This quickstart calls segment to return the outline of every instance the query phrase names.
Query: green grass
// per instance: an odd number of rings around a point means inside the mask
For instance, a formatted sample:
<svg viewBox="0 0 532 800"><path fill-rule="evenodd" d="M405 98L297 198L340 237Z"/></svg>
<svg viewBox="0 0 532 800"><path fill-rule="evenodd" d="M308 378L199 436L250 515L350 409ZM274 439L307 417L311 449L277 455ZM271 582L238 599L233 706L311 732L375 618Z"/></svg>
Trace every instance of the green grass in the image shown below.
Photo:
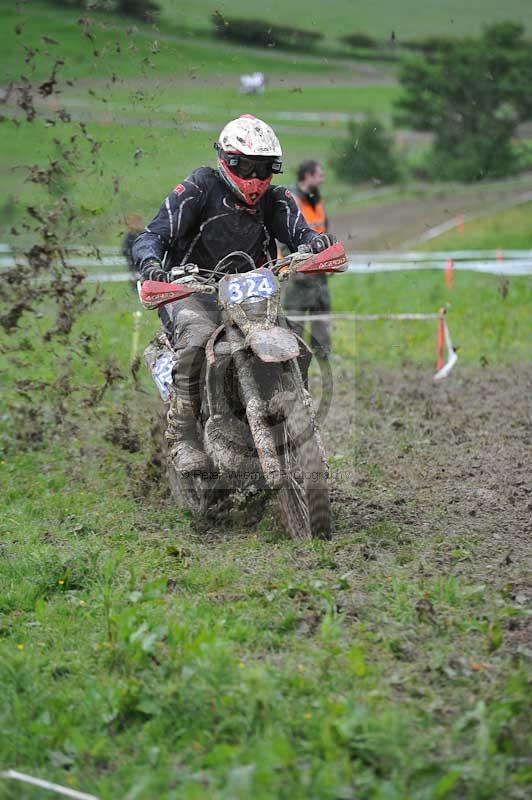
<svg viewBox="0 0 532 800"><path fill-rule="evenodd" d="M4 122L3 129L6 134L0 165L4 194L0 204L0 237L15 244L21 239L27 240L28 234L19 224L25 222L25 210L28 205L43 204L47 207L66 193L76 212L77 225L84 240L101 244L117 244L123 232L125 215L133 211L141 214L147 221L153 217L167 193L196 167L203 164L215 166L213 144L217 135L216 131L197 131L176 123L175 127L126 126L114 121L87 124L87 132L100 144L97 154L91 153L91 144L80 135L79 125L72 123L47 128L41 119L31 123ZM296 166L310 156L327 163L337 139L326 133L304 137L295 126L281 135L284 157L284 171L281 181L289 185L293 183ZM76 136L79 147L74 166L64 165L66 173L50 196L46 189L29 181L28 165L45 166L59 154L55 139L71 150L70 136ZM331 199L330 207L341 206L343 198L350 198L354 190L342 184L328 171L328 194ZM20 239L11 234L13 224L20 231ZM138 150L142 151L140 158L134 158ZM39 142L38 152L35 147L36 138ZM132 105L130 114L136 113Z"/></svg>
<svg viewBox="0 0 532 800"><path fill-rule="evenodd" d="M196 166L213 162L212 143L220 126L243 111L257 113L278 128L285 155L284 183L293 183L295 165L309 156L327 163L344 130L344 123L332 120L317 122L282 117L288 112L298 115L310 112L375 113L388 118L399 89L393 85L341 85L343 77L349 77L350 71L340 62L283 54L273 59L270 52L261 57L244 48L224 46L202 40L176 40L145 25L127 33L128 23L111 15L91 15L94 46L77 23L78 13L35 1L20 10L7 4L0 38L8 80L25 73L35 85L49 74L57 54L66 60L58 71L60 93L53 100L87 121L87 130L100 146L96 152L90 152L91 142L84 142L78 125L59 122L53 107L41 109L34 123L4 121L0 174L4 191L0 207L0 238L15 244L33 235L23 227L26 206L41 203L48 205L65 192L74 208L80 233L85 240L102 244L118 244L127 214L134 211L147 220L154 214L166 192ZM55 139L65 142L75 135L81 148L51 197L28 179L28 165L46 166L48 158L57 158ZM237 91L237 74L259 68L286 78L286 88L275 86L262 97L244 97ZM328 169L327 182L328 209L332 213L356 202L352 187L341 182ZM334 77L340 85L313 85L313 78ZM25 64L23 44L39 52L29 64ZM416 149L407 144L401 155L408 160L414 158ZM195 122L211 125L213 130L194 130ZM43 41L44 34L60 43L56 46ZM422 192L437 193L437 187L423 187ZM22 24L19 36L13 34L16 23ZM393 198L407 196L404 186ZM14 225L20 237L10 233Z"/></svg>
<svg viewBox="0 0 532 800"><path fill-rule="evenodd" d="M331 39L353 32L364 32L384 41L389 40L392 29L400 41L431 35L461 36L479 34L484 25L502 20L511 19L523 22L532 34L532 10L527 0L510 0L502 7L494 0L472 0L465 5L458 0L405 0L400 4L390 0L355 5L349 0L336 0L333 14L324 13L323 4L305 0L293 0L289 3L273 0L261 5L251 5L243 0L226 0L215 7L228 17L260 18L278 24L285 24L322 32ZM206 0L198 0L194 4L179 8L170 0L160 0L164 11L162 19L187 27L209 28L213 5Z"/></svg>
<svg viewBox="0 0 532 800"><path fill-rule="evenodd" d="M186 76L202 74L232 74L236 76L244 72L259 70L282 75L298 72L323 73L328 68L322 59L301 57L287 53L272 58L267 51L263 56L238 46L225 45L218 42L174 35L171 29L156 30L148 25L114 15L91 12L87 14L34 0L20 11L10 3L2 3L3 23L0 33L5 81L17 78L29 70L24 61L24 45L36 51L35 57L31 59L30 68L34 80L46 77L57 56L66 62L58 70L59 79L66 73L71 78L110 79L114 73L118 80L129 79L155 79L161 76ZM334 71L346 71L346 65L337 64ZM53 39L58 43L50 44L43 40L43 35ZM88 27L78 23L83 18L91 20ZM15 26L20 26L20 34L15 34Z"/></svg>
<svg viewBox="0 0 532 800"><path fill-rule="evenodd" d="M77 211L79 228L86 241L113 244L117 244L124 228L124 216L134 209L147 220L152 218L167 193L196 167L205 164L216 165L212 144L216 137L215 132L193 131L185 128L167 129L143 127L125 127L114 124L87 126L88 132L102 145L95 159L90 155L90 147L79 135L78 126L64 125L60 130L43 127L41 123L22 124L17 128L11 123L4 123L4 130L11 128L12 134L6 137L2 173L4 190L3 213L0 228L1 234L16 243L18 239L10 234L11 226L24 220L26 205L50 204L66 190L69 200ZM67 176L51 199L46 189L26 181L27 171L23 165L38 163L45 167L48 158L54 158L57 152L54 138L68 143L71 133L78 133L81 157L76 162L85 168L67 168ZM286 171L289 182L297 163L308 156L308 143L296 134L287 134L283 137ZM331 147L329 137L312 137L313 153L326 159ZM35 138L39 130L39 152L35 153ZM135 160L136 149L142 149L143 155ZM115 177L120 180L116 187Z"/></svg>
<svg viewBox="0 0 532 800"><path fill-rule="evenodd" d="M484 215L480 218L465 222L462 231L455 230L432 239L420 245L418 249L431 250L502 249L532 249L532 229L530 223L532 212L532 203L525 203L504 211Z"/></svg>
<svg viewBox="0 0 532 800"><path fill-rule="evenodd" d="M445 288L443 271L427 271L341 276L330 278L335 311L361 313L433 313L448 304L448 322L454 346L458 348L460 363L492 365L529 359L530 297L532 277L504 279L494 276L456 270L451 291ZM437 350L437 321L395 321L359 322L337 321L338 351L369 363L375 361L395 367L409 363L435 365Z"/></svg>
<svg viewBox="0 0 532 800"><path fill-rule="evenodd" d="M168 190L198 165L213 162L212 144L217 132L190 129L196 121L208 122L217 128L244 111L260 114L290 131L282 134L288 183L297 162L310 155L326 161L343 123L327 122L323 126L302 120L282 120L283 112L375 112L389 115L396 90L393 86L313 87L292 78L330 75L330 66L322 61L288 55L273 59L267 53L263 60L243 48L187 39L178 41L161 35L144 24L127 33L128 22L110 15L91 15L94 42L85 37L77 12L34 1L20 11L10 6L5 9L0 37L7 81L25 75L35 85L49 75L57 55L66 62L58 68L59 92L48 109L41 108L34 123L5 121L0 171L4 192L1 206L0 237L14 241L10 229L24 221L25 206L51 202L65 192L74 207L85 238L102 243L117 243L128 211L136 211L150 219ZM65 176L56 187L52 198L40 187L28 181L28 165L46 167L48 158L58 158L55 140L66 142L74 135L81 146ZM238 91L238 74L260 68L287 78L287 88L271 88L264 97L243 98ZM78 125L60 122L55 113L57 106L64 106L74 114L81 112L90 136L97 140L100 149L91 152L90 143L84 142ZM37 53L28 64L24 64L25 45ZM348 74L344 65L335 64L334 76ZM194 78L207 78L208 84L194 83ZM42 37L51 37L58 45L46 43ZM143 151L140 160L133 157L137 150ZM13 33L17 24L21 26L20 35Z"/></svg>
<svg viewBox="0 0 532 800"><path fill-rule="evenodd" d="M329 800L526 799L529 780L529 673L522 658L501 646L506 623L523 613L496 582L480 585L466 569L442 574L439 557L450 546L456 560L474 556L476 541L451 533L414 536L383 514L365 527L338 502L335 541L301 546L284 540L272 512L259 525L243 528L241 520L214 534L156 492L142 494L150 471L150 419L156 404L154 388L143 367L136 388L129 377L135 297L126 284L105 286L103 300L76 323L72 347L41 340L52 321L48 316L23 317L12 357L0 340L2 380L8 388L0 418L2 501L0 536L0 769L13 768L94 793L104 800L248 800ZM2 239L24 220L24 205L47 206L65 190L77 213L77 236L116 245L126 211L137 210L149 218L170 186L211 155L212 133L122 125L112 119L86 128L102 145L94 154L76 126L4 123ZM164 86L165 75L226 74L261 68L294 74L323 70L323 64L286 56L261 58L238 48L215 48L200 41L162 42L159 54L148 49L154 34L145 27L128 37L112 28L96 27L98 58L74 22L78 15L34 2L23 8L25 42L35 44L43 33L60 40L66 73L85 82L63 90L84 97L99 114L106 104L87 93L92 87L133 116L156 111L159 99L214 121L240 101L230 90L207 87L205 101L186 88L179 97ZM457 273L452 292L445 291L441 272L332 277L333 306L341 312L433 311L450 301L449 323L461 358L456 368L517 363L529 357L527 304L531 281ZM435 322L345 324L336 325L334 347L340 369L352 377L355 365L421 365L429 377L435 361ZM303 87L303 93L276 91L261 107L340 110L375 103L384 112L393 98L389 89L315 91ZM55 196L26 181L26 164L44 164L55 152L54 137L64 141L73 134L80 138L80 153ZM302 137L303 127L283 137L288 174L308 152L325 159L331 145L329 134ZM6 3L1 42L8 76L20 75L22 48L11 30L18 14ZM123 452L104 437L125 408L140 451ZM359 447L358 430L347 427L335 469L352 463ZM0 779L0 800L34 800L38 790ZM377 33L394 26L393 7L380 24L368 5L355 27ZM102 387L110 365L121 374L94 410L92 384ZM382 467L364 463L367 498L380 487ZM104 87L113 71L147 93L130 101L120 82ZM340 3L337 17L320 13L325 25L349 30L348 7ZM153 312L140 317L140 347L146 344L158 324ZM41 406L28 410L21 394L44 381ZM204 5L187 6L175 24L196 24ZM404 14L412 34L424 32L423 14ZM38 64L35 81L48 75L54 47ZM416 612L419 603L435 607L437 625ZM285 21L292 6L259 9ZM164 89L155 97L152 82L160 78ZM345 403L353 402L351 383L346 383ZM470 8L460 10L467 31ZM438 3L433 22L445 15ZM412 447L406 430L402 447Z"/></svg>
<svg viewBox="0 0 532 800"><path fill-rule="evenodd" d="M529 677L524 661L500 647L505 623L523 613L497 584L480 584L464 570L430 570L431 560L452 546L455 560L471 557L476 542L450 533L415 536L385 516L366 528L341 510L334 542L300 545L284 540L272 515L256 526L206 533L191 516L156 495L144 499L139 491L146 479L150 417L156 393L144 371L137 391L128 377L134 296L127 285L108 285L101 303L76 325L75 343L83 330L88 351L77 345L70 352L72 386L78 386L78 407L63 434L26 450L9 447L0 463L3 486L0 575L0 768L13 768L97 794L103 800L122 798L179 800L292 799L298 800L459 798L525 800L530 772L527 764ZM495 363L519 361L526 340L525 280L513 279L505 301L498 293L496 278L458 274L451 297L454 337L463 341L463 364L474 363L483 352ZM430 310L446 299L440 272L402 275L343 276L331 279L336 310ZM432 359L434 332L417 322L416 339L409 341L408 326L372 323L356 334L357 356L367 363L401 367L405 353L395 343L406 335L408 358L418 364ZM4 373L10 385L30 369L32 379L52 381L48 399L52 407L63 391L57 377L66 366L64 348L40 343L48 319L25 319L16 341L31 340L36 350L20 347ZM125 377L108 391L95 417L83 402L97 362L112 358ZM131 455L102 438L121 408L128 408L131 427L140 435L141 450ZM33 800L33 788L0 780L1 800ZM346 371L354 369L350 346L339 334L334 341ZM10 444L18 423L10 401L1 423ZM156 315L145 311L141 319L141 347L156 326ZM382 480L377 466L367 469L367 496ZM358 435L356 428L345 430L344 450L354 454ZM507 327L502 338L488 328L496 323ZM418 611L434 608L436 624Z"/></svg>
<svg viewBox="0 0 532 800"><path fill-rule="evenodd" d="M6 503L2 573L2 764L95 793L104 800L118 797L213 798L332 798L355 796L363 798L492 797L492 790L513 798L525 798L526 766L510 767L526 750L526 673L490 651L490 634L482 618L502 619L495 597L466 579L415 578L423 544L411 542L408 563L393 562L406 540L385 529L348 530L333 544L299 547L257 531L205 541L190 532L188 519L170 507L139 506L123 492L127 479L122 469L98 476L93 460L85 458L83 483L65 471L63 447L12 459L2 468L11 488ZM370 541L376 547L381 536L384 558L343 572L335 560ZM446 676L447 661L455 651L466 652L479 671L466 666L459 678ZM421 597L433 603L446 632L420 618L413 609ZM31 800L35 790L3 782L0 791L5 799ZM355 588L365 595L354 616L336 611L339 604L348 609L350 593ZM424 657L417 664L404 657L409 647L423 647ZM78 442L72 441L69 456L74 458Z"/></svg>
<svg viewBox="0 0 532 800"><path fill-rule="evenodd" d="M280 115L275 118L287 124L298 124L297 118L291 119L286 117L286 113L334 113L353 114L363 112L390 115L400 90L396 86L342 87L290 86L286 88L271 88L262 96L241 96L236 83L233 88L219 87L202 87L201 94L191 86L162 88L148 98L144 95L136 110L145 105L146 99L156 113L163 118L181 110L195 119L213 120L220 122L232 116L237 116L245 111L269 119L271 114ZM323 123L310 120L313 127L318 127Z"/></svg>

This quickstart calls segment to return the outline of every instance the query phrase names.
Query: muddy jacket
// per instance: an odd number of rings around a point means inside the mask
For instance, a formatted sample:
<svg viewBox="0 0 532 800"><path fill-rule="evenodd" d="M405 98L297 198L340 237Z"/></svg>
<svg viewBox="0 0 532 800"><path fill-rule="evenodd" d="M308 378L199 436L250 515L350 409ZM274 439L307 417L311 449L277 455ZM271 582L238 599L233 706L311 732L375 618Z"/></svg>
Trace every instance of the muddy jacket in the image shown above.
<svg viewBox="0 0 532 800"><path fill-rule="evenodd" d="M158 213L133 245L133 255L138 271L146 277L163 279L149 267L143 268L150 259L164 260L164 269L167 273L172 267L192 262L202 269L212 269L228 253L239 250L249 254L257 266L276 257L276 239L284 243L294 252L300 244L309 243L316 235L307 225L290 191L282 186L271 186L255 206L249 207L238 201L215 170L208 167L201 167L176 187L165 200ZM250 268L242 265L245 271Z"/></svg>

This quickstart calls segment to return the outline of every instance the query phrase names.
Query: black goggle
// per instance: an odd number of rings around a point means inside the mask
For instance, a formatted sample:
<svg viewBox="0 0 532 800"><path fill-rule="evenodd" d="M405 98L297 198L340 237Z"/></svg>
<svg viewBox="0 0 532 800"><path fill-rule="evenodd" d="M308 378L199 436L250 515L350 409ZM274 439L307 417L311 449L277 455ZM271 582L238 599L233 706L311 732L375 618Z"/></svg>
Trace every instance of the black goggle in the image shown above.
<svg viewBox="0 0 532 800"><path fill-rule="evenodd" d="M226 153L219 151L220 155L231 170L238 176L244 179L249 179L255 176L261 180L265 180L273 174L280 174L282 171L282 161L278 159L272 159L264 157L260 158L252 158L236 154Z"/></svg>

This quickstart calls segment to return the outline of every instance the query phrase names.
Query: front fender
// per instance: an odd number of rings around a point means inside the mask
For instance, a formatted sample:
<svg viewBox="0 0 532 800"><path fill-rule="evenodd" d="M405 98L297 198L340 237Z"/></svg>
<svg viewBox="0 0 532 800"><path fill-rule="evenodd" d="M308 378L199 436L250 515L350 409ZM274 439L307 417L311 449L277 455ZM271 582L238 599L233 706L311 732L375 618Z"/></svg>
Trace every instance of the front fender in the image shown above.
<svg viewBox="0 0 532 800"><path fill-rule="evenodd" d="M245 341L246 345L264 362L284 362L295 358L299 355L300 349L296 335L290 330L286 328L278 326L262 329L258 329L249 333Z"/></svg>

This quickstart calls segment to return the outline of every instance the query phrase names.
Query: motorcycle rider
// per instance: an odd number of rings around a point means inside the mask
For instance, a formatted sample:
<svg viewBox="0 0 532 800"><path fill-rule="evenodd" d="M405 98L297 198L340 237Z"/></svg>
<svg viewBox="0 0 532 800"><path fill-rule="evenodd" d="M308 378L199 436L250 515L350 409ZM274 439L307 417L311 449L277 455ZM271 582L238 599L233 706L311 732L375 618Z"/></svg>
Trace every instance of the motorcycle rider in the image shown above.
<svg viewBox="0 0 532 800"><path fill-rule="evenodd" d="M176 186L163 202L159 211L133 244L133 256L142 280L169 281L172 268L189 264L198 265L200 275L208 276L222 258L231 252L242 251L250 255L257 267L276 257L276 238L294 252L301 245L309 245L313 252L320 252L336 241L330 234L318 234L307 225L289 190L280 185L270 186L273 175L282 172L282 150L274 131L263 121L251 115L244 115L231 121L223 128L215 145L217 153L217 168L201 167ZM211 463L199 440L196 422L200 407L200 377L205 358L205 345L220 322L216 296L197 293L187 298L164 306L159 313L167 336L176 355L176 365L173 372L174 395L168 419L172 429L170 456L177 471L183 473L210 471ZM232 264L227 271L249 271L250 265Z"/></svg>

